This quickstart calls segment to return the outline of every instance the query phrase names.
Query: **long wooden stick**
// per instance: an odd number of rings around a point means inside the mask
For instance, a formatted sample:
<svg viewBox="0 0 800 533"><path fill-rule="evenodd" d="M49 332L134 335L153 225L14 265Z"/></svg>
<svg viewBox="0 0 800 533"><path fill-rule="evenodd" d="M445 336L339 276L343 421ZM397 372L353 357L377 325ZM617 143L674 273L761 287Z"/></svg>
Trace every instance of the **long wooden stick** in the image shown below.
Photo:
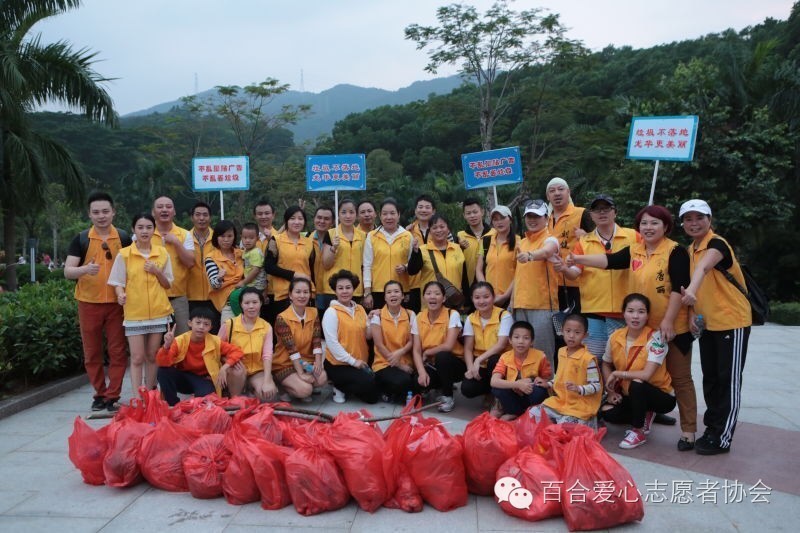
<svg viewBox="0 0 800 533"><path fill-rule="evenodd" d="M361 419L363 422L368 423L383 421L394 420L413 415L432 408L441 405L442 402L436 402L432 403L399 415L388 416L382 417L374 417Z"/></svg>

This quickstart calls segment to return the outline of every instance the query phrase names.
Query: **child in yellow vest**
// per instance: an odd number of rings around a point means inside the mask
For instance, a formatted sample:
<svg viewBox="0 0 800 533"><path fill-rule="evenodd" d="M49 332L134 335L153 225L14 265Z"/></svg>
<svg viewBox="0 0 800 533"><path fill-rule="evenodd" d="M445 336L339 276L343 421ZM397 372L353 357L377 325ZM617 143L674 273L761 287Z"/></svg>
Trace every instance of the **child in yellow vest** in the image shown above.
<svg viewBox="0 0 800 533"><path fill-rule="evenodd" d="M174 337L174 324L164 336L164 344L155 357L158 365L158 382L165 400L172 406L179 402L177 393L192 394L197 397L215 392L220 396L223 388L242 390L246 376L243 364L236 366L243 356L243 352L238 346L222 341L210 332L214 316L212 311L204 307L198 307L191 311L189 323L190 331Z"/></svg>
<svg viewBox="0 0 800 533"><path fill-rule="evenodd" d="M614 332L608 341L602 364L602 373L608 388L606 403L601 409L601 417L612 423L631 423L631 428L619 444L620 448L631 449L644 444L656 414L670 412L675 408L676 400L670 376L664 363L668 349L659 332L647 326L650 302L646 296L638 293L631 293L623 301L622 308L626 326Z"/></svg>
<svg viewBox="0 0 800 533"><path fill-rule="evenodd" d="M563 335L566 346L561 348L558 353L558 363L555 379L548 384L554 394L541 403L541 410L555 423L572 422L597 428L597 413L601 402L603 390L596 359L582 343L588 332L588 323L585 317L579 314L571 314L565 320L563 326ZM530 411L532 417L539 417L539 412L533 407Z"/></svg>
<svg viewBox="0 0 800 533"><path fill-rule="evenodd" d="M513 420L523 413L528 407L539 404L548 397L548 380L552 378L552 369L543 351L532 348L534 329L527 321L517 321L511 326L510 339L512 349L502 354L491 375L492 394L500 401L503 409L502 420Z"/></svg>

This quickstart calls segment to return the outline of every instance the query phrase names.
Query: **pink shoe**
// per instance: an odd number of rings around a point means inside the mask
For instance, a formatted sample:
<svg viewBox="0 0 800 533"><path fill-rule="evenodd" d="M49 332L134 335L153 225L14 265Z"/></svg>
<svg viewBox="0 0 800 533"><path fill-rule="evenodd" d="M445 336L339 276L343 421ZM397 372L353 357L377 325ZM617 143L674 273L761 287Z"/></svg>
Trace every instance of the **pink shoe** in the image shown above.
<svg viewBox="0 0 800 533"><path fill-rule="evenodd" d="M653 422L657 414L653 411L648 411L645 416L644 423L642 430L645 435L649 435Z"/></svg>
<svg viewBox="0 0 800 533"><path fill-rule="evenodd" d="M623 449L632 449L637 447L645 443L647 439L645 435L642 430L635 429L631 429L626 432L625 438L619 443L619 447Z"/></svg>

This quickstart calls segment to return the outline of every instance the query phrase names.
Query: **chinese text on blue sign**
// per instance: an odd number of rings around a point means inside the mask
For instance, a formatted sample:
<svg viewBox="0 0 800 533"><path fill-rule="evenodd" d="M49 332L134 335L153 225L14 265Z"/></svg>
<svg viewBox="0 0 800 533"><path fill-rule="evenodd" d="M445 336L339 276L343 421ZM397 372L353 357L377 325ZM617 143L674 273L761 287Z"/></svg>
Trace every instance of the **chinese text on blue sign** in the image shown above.
<svg viewBox="0 0 800 533"><path fill-rule="evenodd" d="M462 154L462 165L466 190L522 182L522 168L519 147L510 147L474 153Z"/></svg>
<svg viewBox="0 0 800 533"><path fill-rule="evenodd" d="M306 156L307 191L361 190L366 190L366 166L364 154L347 154L345 155L312 155Z"/></svg>

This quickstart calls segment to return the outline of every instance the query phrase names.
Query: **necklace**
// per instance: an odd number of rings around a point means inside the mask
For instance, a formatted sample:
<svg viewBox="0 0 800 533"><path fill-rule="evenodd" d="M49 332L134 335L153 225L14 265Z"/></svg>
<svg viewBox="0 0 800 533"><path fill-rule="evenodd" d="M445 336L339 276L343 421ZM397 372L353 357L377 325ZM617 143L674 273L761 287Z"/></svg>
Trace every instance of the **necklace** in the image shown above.
<svg viewBox="0 0 800 533"><path fill-rule="evenodd" d="M611 235L607 238L603 236L600 232L599 228L596 228L596 232L598 236L603 244L606 251L610 251L612 246L611 247L611 242L614 236L615 228L612 231Z"/></svg>

